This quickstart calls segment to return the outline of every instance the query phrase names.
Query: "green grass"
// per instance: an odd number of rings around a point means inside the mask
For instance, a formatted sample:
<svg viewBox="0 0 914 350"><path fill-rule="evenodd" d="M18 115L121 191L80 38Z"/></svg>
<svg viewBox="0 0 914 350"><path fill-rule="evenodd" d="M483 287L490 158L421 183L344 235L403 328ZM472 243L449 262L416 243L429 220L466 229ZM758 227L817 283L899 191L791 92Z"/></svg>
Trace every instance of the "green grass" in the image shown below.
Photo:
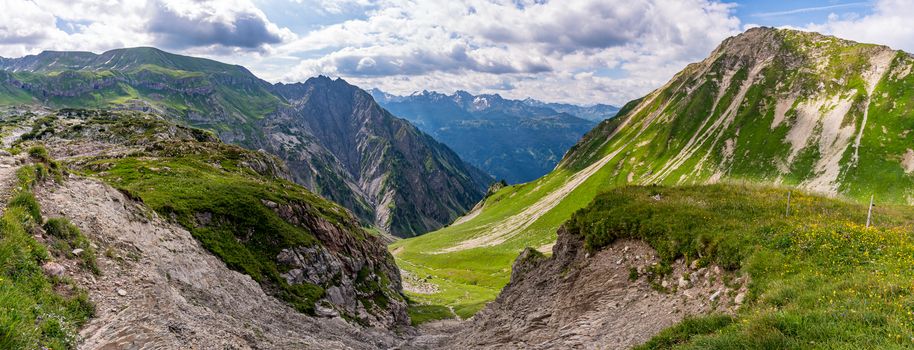
<svg viewBox="0 0 914 350"><path fill-rule="evenodd" d="M78 329L95 314L95 309L85 292L75 288L68 279L52 278L45 276L40 266L51 258L46 248L32 237L32 233L41 222L40 208L31 193L32 178L22 173L20 177L19 188L0 219L0 349L76 349ZM35 169L30 167L22 167L26 169Z"/></svg>
<svg viewBox="0 0 914 350"><path fill-rule="evenodd" d="M657 250L663 267L676 259L699 260L700 265L713 264L751 276L746 304L734 316L708 315L688 319L662 332L641 348L646 349L727 349L820 348L837 349L914 347L914 269L914 235L914 208L898 206L880 206L874 211L872 228L865 228L867 207L857 203L820 197L793 191L790 216L785 216L787 190L749 185L721 184L706 186L665 187L658 186L624 187L599 195L591 205L575 214L567 225L570 234L582 235L589 250L598 250L618 239L631 238L643 240Z"/></svg>
<svg viewBox="0 0 914 350"><path fill-rule="evenodd" d="M415 326L432 321L446 319L454 318L455 314L448 308L440 305L411 305L407 309L412 325Z"/></svg>

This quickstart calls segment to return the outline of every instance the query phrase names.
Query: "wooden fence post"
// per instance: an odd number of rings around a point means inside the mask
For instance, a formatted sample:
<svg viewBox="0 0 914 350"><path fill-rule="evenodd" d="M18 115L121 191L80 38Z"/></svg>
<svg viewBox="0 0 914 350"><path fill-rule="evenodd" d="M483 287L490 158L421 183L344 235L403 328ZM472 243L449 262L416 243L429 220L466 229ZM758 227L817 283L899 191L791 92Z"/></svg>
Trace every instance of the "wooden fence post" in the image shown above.
<svg viewBox="0 0 914 350"><path fill-rule="evenodd" d="M787 202L785 214L785 217L789 217L790 210L791 194L792 191L788 191Z"/></svg>
<svg viewBox="0 0 914 350"><path fill-rule="evenodd" d="M871 218L873 206L874 195L871 195L871 198L868 210L868 214L866 224L866 228L869 228L871 223Z"/></svg>

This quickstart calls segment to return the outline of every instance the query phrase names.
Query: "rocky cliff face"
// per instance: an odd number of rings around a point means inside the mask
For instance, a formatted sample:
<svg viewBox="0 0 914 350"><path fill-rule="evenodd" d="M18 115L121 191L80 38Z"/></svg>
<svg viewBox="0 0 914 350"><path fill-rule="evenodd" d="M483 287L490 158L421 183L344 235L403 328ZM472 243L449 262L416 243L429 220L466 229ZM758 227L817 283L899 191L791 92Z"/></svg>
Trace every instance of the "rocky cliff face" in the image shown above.
<svg viewBox="0 0 914 350"><path fill-rule="evenodd" d="M221 140L253 149L264 149L280 155L287 163L295 181L351 210L364 223L401 236L414 236L447 224L478 202L491 180L483 173L464 163L452 152L405 122L380 109L366 93L344 82L327 83L323 78L300 84L274 86L256 77L244 68L204 59L171 54L152 48L133 48L108 51L100 55L82 52L47 52L20 58L0 60L0 105L41 105L56 108L97 108L154 112L177 122L214 131Z"/></svg>
<svg viewBox="0 0 914 350"><path fill-rule="evenodd" d="M548 104L533 100L522 101L505 99L496 94L475 96L463 91L450 95L426 91L407 96L395 96L376 89L370 91L380 105L397 115L403 117L451 148L467 161L498 179L503 179L511 183L519 183L531 181L551 171L569 148L595 125L594 121L580 118L570 112L583 112L571 105ZM562 107L563 111L553 109Z"/></svg>
<svg viewBox="0 0 914 350"><path fill-rule="evenodd" d="M618 122L604 122L569 153L561 166L578 170L594 163L615 167L614 180L619 182L676 184L714 182L729 178L794 185L826 194L864 198L874 194L883 201L911 203L914 181L910 130L914 127L908 117L912 112L910 86L914 85L914 77L909 74L914 63L912 55L882 46L863 44L813 33L765 28L757 28L725 41L705 60L687 67L664 86L625 108Z"/></svg>
<svg viewBox="0 0 914 350"><path fill-rule="evenodd" d="M376 226L403 237L417 235L443 226L466 212L482 197L491 178L461 160L455 153L403 120L395 117L377 105L369 94L341 80L318 77L299 84L274 86L274 90L292 104L267 117L260 124L268 137L267 148L289 161L292 167L310 169L296 174L298 181L308 184L329 198L340 201L355 197L359 210L369 215ZM320 171L322 166L339 170L331 172Z"/></svg>

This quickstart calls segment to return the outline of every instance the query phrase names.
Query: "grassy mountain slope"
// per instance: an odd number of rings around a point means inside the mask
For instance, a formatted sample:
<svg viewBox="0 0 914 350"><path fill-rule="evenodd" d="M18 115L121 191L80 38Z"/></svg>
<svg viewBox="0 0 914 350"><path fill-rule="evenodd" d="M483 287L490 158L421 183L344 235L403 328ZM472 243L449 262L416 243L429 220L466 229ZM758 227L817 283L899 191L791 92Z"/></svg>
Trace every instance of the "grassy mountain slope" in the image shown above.
<svg viewBox="0 0 914 350"><path fill-rule="evenodd" d="M888 204L874 209L871 228L866 226L868 207L862 203L762 185L729 183L708 185L660 186L626 186L603 192L562 226L552 258L527 250L514 261L510 284L452 340L465 347L604 348L626 348L642 344L647 349L684 348L688 349L903 348L913 346L910 307L914 295L910 283L914 241L909 233L914 225L914 207ZM789 190L791 209L786 211Z"/></svg>
<svg viewBox="0 0 914 350"><path fill-rule="evenodd" d="M598 196L591 205L575 214L567 225L569 233L581 236L589 249L598 250L618 239L631 238L643 240L657 250L661 258L658 273L676 259L697 260L698 266L717 265L749 276L750 281L745 303L735 315L705 315L687 320L663 332L641 347L647 349L681 348L688 349L855 348L898 348L914 346L913 317L910 310L914 297L910 281L914 273L910 268L914 254L914 239L909 234L914 226L914 211L910 206L877 206L873 216L874 227L866 228L867 205L851 201L833 199L792 191L790 216L785 215L788 190L755 186L717 184L685 187L639 186L619 188Z"/></svg>
<svg viewBox="0 0 914 350"><path fill-rule="evenodd" d="M524 246L544 247L555 240L555 230L577 210L587 205L600 192L630 183L678 185L724 181L751 181L796 186L821 193L868 200L871 193L879 203L906 203L914 190L914 150L910 150L911 108L913 77L909 75L914 59L906 53L875 45L861 44L813 33L759 28L727 40L704 61L689 66L662 87L643 98L627 104L614 119L603 122L571 149L555 171L534 182L507 187L487 199L480 211L451 226L420 238L396 243L392 248L403 268L434 276L432 281L442 286L439 293L415 297L457 306L491 299L507 281L510 263Z"/></svg>

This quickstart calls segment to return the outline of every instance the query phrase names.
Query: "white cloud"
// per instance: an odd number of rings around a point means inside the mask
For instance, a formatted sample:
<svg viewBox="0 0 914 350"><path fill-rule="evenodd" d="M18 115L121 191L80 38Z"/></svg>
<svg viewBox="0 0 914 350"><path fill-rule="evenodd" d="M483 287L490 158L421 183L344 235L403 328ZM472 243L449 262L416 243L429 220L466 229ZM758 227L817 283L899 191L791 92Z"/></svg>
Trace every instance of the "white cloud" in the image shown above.
<svg viewBox="0 0 914 350"><path fill-rule="evenodd" d="M703 58L723 39L738 32L741 22L731 14L732 5L706 0L570 0L549 2L522 0L457 0L451 1L379 0L364 18L323 27L276 49L280 54L314 56L301 60L295 68L267 76L273 80L296 81L318 74L344 77L366 87L378 87L397 93L408 93L415 90L432 89L448 92L463 89L478 93L495 92L514 98L532 97L552 101L621 103L639 97L660 84L689 63ZM497 91L506 87L515 87L509 91Z"/></svg>
<svg viewBox="0 0 914 350"><path fill-rule="evenodd" d="M0 56L18 56L35 53L45 50L81 50L98 52L116 48L145 45L201 53L222 54L253 51L262 52L270 50L272 45L295 39L292 32L273 23L249 0L85 0L81 1L63 0L0 0L3 9L0 13Z"/></svg>
<svg viewBox="0 0 914 350"><path fill-rule="evenodd" d="M911 0L878 0L875 5L873 12L868 15L862 16L855 14L849 14L842 16L831 14L825 23L808 25L803 29L824 33L831 34L836 36L861 42L882 44L909 52L914 52L914 28L911 24L914 17L914 5Z"/></svg>

